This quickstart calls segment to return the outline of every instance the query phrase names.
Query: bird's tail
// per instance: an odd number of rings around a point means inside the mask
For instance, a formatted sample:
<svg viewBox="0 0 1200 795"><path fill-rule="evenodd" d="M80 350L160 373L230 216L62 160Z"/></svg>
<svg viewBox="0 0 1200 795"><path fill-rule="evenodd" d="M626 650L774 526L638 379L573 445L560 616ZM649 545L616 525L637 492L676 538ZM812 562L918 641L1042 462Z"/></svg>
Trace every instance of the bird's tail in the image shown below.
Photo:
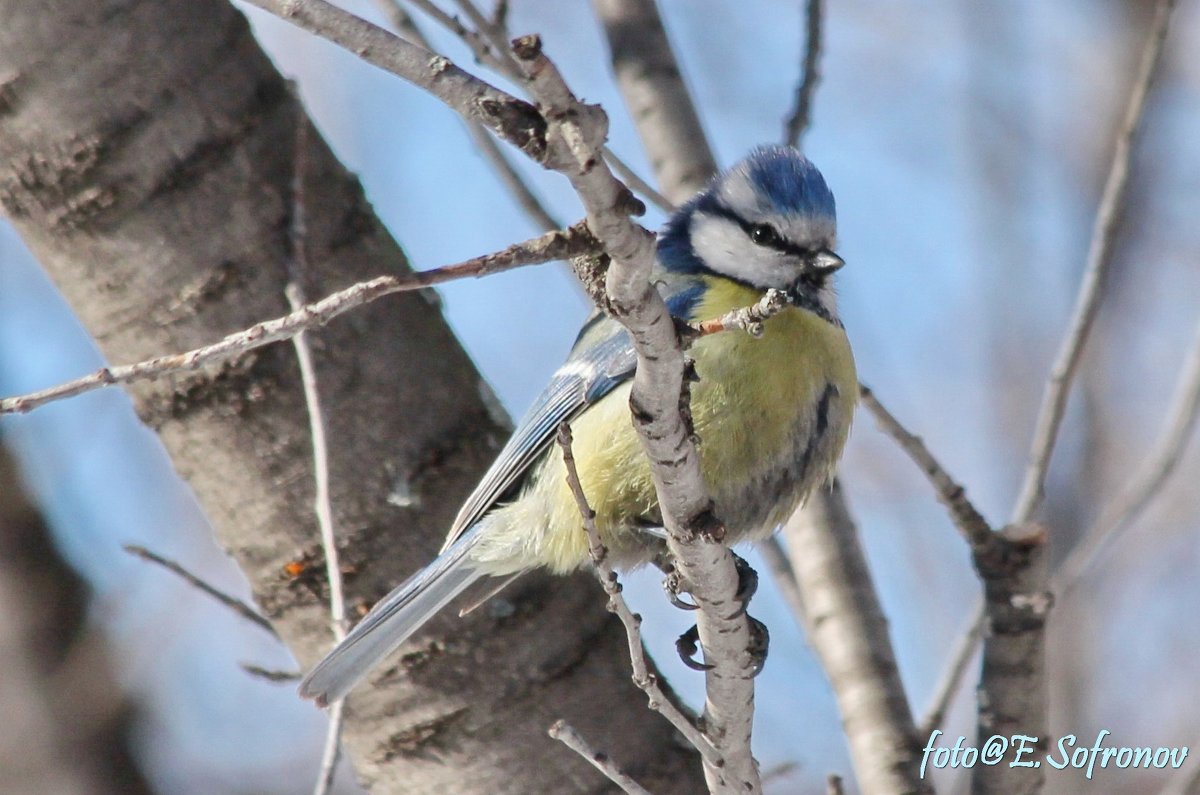
<svg viewBox="0 0 1200 795"><path fill-rule="evenodd" d="M472 563L466 553L474 544L478 528L472 528L426 567L412 576L375 605L338 646L331 651L301 682L299 693L323 706L343 698L363 677L450 601L483 575Z"/></svg>

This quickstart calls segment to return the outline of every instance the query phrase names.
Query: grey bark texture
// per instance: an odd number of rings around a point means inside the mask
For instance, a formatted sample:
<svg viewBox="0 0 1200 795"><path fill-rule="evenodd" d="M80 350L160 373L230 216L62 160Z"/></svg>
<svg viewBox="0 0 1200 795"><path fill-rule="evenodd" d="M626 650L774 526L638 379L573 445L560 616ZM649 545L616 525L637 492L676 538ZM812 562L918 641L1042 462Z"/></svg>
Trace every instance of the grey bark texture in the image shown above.
<svg viewBox="0 0 1200 795"><path fill-rule="evenodd" d="M37 4L0 0L0 204L113 362L126 362L194 347L284 311L295 128L308 121L235 10L215 0L143 2L64 0ZM444 615L351 698L345 739L361 778L376 792L593 792L607 786L600 774L545 735L553 720L565 718L655 792L702 791L699 759L673 742L672 731L631 684L623 632L591 578L531 578L502 595L513 611L478 610L465 619ZM504 438L503 420L490 411L485 387L429 297L412 294L381 301L335 322L312 338L331 442L332 492L351 606L369 603L432 557L459 503ZM131 389L141 416L159 435L204 506L221 540L254 581L259 602L304 664L311 664L331 642L315 528L307 419L292 348L280 344L213 371ZM317 297L361 279L407 268L403 255L374 216L357 183L311 134L306 183L308 294ZM285 564L313 561L300 576L284 576Z"/></svg>

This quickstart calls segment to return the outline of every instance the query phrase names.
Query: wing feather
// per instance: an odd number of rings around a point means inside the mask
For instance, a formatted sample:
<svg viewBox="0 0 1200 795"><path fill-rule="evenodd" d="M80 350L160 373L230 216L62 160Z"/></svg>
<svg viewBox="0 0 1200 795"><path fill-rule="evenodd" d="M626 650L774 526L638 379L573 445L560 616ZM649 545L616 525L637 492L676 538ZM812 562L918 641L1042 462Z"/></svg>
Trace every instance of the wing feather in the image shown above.
<svg viewBox="0 0 1200 795"><path fill-rule="evenodd" d="M595 314L583 328L570 355L535 401L478 485L465 502L450 530L442 551L448 548L510 490L552 443L560 423L574 419L589 405L597 401L634 373L636 355L626 331L614 320Z"/></svg>
<svg viewBox="0 0 1200 795"><path fill-rule="evenodd" d="M570 422L589 406L602 398L633 375L636 365L636 354L628 334L619 323L598 312L593 312L582 328L568 358L550 379L478 485L464 503L449 532L442 551L447 549L513 488L553 442L559 425L564 421ZM687 318L704 290L696 280L664 274L658 285L673 316Z"/></svg>

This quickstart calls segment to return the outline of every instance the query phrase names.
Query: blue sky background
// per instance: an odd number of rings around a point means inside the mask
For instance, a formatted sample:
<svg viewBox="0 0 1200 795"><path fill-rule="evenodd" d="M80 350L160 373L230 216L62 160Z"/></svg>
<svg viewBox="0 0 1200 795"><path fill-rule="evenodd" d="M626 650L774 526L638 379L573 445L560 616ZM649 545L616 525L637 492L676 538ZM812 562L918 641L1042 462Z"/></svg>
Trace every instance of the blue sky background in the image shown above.
<svg viewBox="0 0 1200 795"><path fill-rule="evenodd" d="M1125 6L1117 2L895 3L850 0L829 4L824 74L806 147L837 196L842 254L841 308L865 381L930 446L995 524L1005 520L1015 493L1041 387L1082 266L1111 131L1133 69ZM305 792L315 770L324 719L282 687L243 676L238 663L292 668L287 650L162 572L124 554L119 544L137 541L182 562L230 592L249 597L249 585L212 540L202 515L153 434L139 425L124 395L108 390L0 422L66 553L96 588L95 618L110 630L128 687L147 703L143 753L162 792ZM1128 234L1082 384L1100 424L1088 425L1076 399L1051 483L1067 484L1090 462L1099 491L1070 519L1083 524L1148 447L1199 314L1200 80L1198 3L1182 2L1171 36L1166 72L1139 152ZM1131 538L1055 615L1056 729L1088 736L1105 727L1129 744L1186 744L1200 734L1193 707L1200 695L1195 676L1198 545L1197 455L1192 451L1172 487ZM285 74L296 79L307 108L339 157L359 175L376 210L419 269L457 261L536 234L468 140L457 117L420 91L270 17L248 11L260 39ZM921 714L978 590L963 546L920 476L865 414L859 417L843 469L914 709ZM757 143L779 140L799 69L802 2L662 0L660 5L720 164L728 165ZM561 266L543 266L442 287L446 317L511 414L519 415L563 357L588 306ZM755 745L765 769L794 762L798 769L773 783L777 792L812 791L828 772L851 773L832 694L803 638L769 583L754 604L772 629L772 659L760 681ZM98 353L10 230L0 227L0 393L12 395L76 376L99 366ZM537 31L577 94L610 110L613 148L646 175L645 159L611 80L603 40L585 3L514 0L510 24L515 33ZM676 663L671 643L689 621L663 604L656 578L646 575L631 584L652 651L679 691L698 699L702 680ZM582 214L565 181L521 164L532 185L562 221ZM441 50L465 67L473 63L463 48L418 17ZM946 733L970 733L969 686ZM1097 792L1126 790L1110 778L1091 783ZM346 5L378 20L369 2Z"/></svg>

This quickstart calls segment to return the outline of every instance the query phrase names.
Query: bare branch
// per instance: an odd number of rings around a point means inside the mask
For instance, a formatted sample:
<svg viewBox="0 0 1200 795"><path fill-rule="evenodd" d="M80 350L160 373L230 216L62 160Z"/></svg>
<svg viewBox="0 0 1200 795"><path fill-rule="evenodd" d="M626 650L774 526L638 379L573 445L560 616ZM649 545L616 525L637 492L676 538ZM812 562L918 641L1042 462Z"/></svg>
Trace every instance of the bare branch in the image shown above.
<svg viewBox="0 0 1200 795"><path fill-rule="evenodd" d="M504 20L505 6L497 5L497 21L493 24L484 19L473 4L466 3L474 13L468 12L488 35L493 44L499 43L503 55L499 57L481 34L466 27L456 18L444 12L429 0L408 0L427 13L468 46L479 61L506 77L519 83L524 83L524 76L516 62L510 57ZM468 130L473 140L496 169L499 176L526 212L543 229L559 228L560 224L554 221L508 161L494 141L479 125L468 122ZM606 146L604 155L613 168L630 187L666 212L674 211L672 204ZM429 48L428 40L410 37L423 47ZM399 9L398 0L383 0ZM411 31L417 29L410 22L408 27Z"/></svg>
<svg viewBox="0 0 1200 795"><path fill-rule="evenodd" d="M838 484L831 489L812 494L806 506L785 523L784 534L812 628L808 639L818 655L834 689L850 749L859 786L866 795L901 792L928 793L932 790L919 776L919 745L913 720L901 682L882 609L874 591L855 527Z"/></svg>
<svg viewBox="0 0 1200 795"><path fill-rule="evenodd" d="M481 34L463 25L460 20L444 11L430 0L406 0L463 41L472 51L478 61L498 73L511 78L519 78L520 72L507 54L507 43L503 46L500 53L496 53Z"/></svg>
<svg viewBox="0 0 1200 795"><path fill-rule="evenodd" d="M626 631L635 686L647 694L650 708L662 714L711 763L720 765L720 755L691 719L659 688L657 676L650 672L640 632L641 616L632 612L623 596L623 590L616 573L607 561L607 551L602 542L595 523L595 514L588 502L579 479L572 447L572 437L569 425L564 422L559 428L557 441L562 451L568 484L577 502L589 543L589 552L599 580L608 596L607 609L619 617Z"/></svg>
<svg viewBox="0 0 1200 795"><path fill-rule="evenodd" d="M1095 222L1087 262L1070 325L1057 354L1040 407L1023 484L1013 510L1013 522L999 535L1009 542L998 549L1001 554L985 557L975 554L976 565L986 580L987 630L983 648L978 725L979 735L1022 733L1044 739L1048 731L1045 667L1045 622L1053 600L1047 586L1045 531L1030 521L1043 501L1046 474L1065 411L1072 382L1103 294L1102 286L1111 261L1118 217L1124 205L1132 150L1160 58L1174 0L1160 0L1130 97ZM1044 783L1044 769L980 765L972 770L972 790L983 795L1039 791ZM1034 751L1043 750L1047 741L1039 738Z"/></svg>
<svg viewBox="0 0 1200 795"><path fill-rule="evenodd" d="M513 51L528 80L531 92L551 121L546 138L555 146L550 158L565 165L563 169L587 209L588 224L612 259L605 278L609 309L628 331L638 357L630 398L635 425L651 463L651 473L676 567L698 605L697 624L706 662L713 666L706 674L707 699L703 719L707 734L721 754L724 764L718 767L705 760L704 770L709 789L715 792L757 792L762 789L750 746L754 696L752 640L749 622L736 599L737 576L730 551L720 542L725 532L713 515L697 452L680 406L684 389L684 359L677 334L663 299L649 282L656 256L652 236L631 221L628 214L641 206L607 168L601 152L606 121L600 109L579 103L542 51L539 38L531 36L515 40Z"/></svg>
<svg viewBox="0 0 1200 795"><path fill-rule="evenodd" d="M513 75L520 75L519 69L510 55L509 44L503 28L493 25L492 21L486 18L471 0L456 0L457 5L464 11L476 29L491 44L498 56L507 64L506 73Z"/></svg>
<svg viewBox="0 0 1200 795"><path fill-rule="evenodd" d="M315 365L306 334L302 331L291 340L296 353L309 421L313 453L314 491L314 512L317 519L325 561L330 594L331 627L335 642L343 640L346 634L345 601L331 505L328 447ZM297 124L292 185L291 220L289 231L291 254L288 264L289 279L285 287L285 295L293 312L299 311L306 303L303 281L308 268L306 246L307 239L305 178L307 173L308 131L307 118L301 117ZM332 705L318 776L314 788L314 795L327 795L332 789L340 752L340 741L344 714L343 701Z"/></svg>
<svg viewBox="0 0 1200 795"><path fill-rule="evenodd" d="M482 125L475 122L464 120L468 134L475 146L492 166L497 175L521 208L537 227L547 232L561 228L561 224L551 215L501 149L495 140ZM399 35L426 49L432 49L428 40L398 0L378 0L377 4L388 17L389 22ZM464 35L468 32L458 24Z"/></svg>
<svg viewBox="0 0 1200 795"><path fill-rule="evenodd" d="M558 167L546 161L545 121L535 107L465 72L446 58L405 40L324 0L248 0L249 3L343 47L364 60L396 75L427 91L470 120L477 121L542 165L552 168Z"/></svg>
<svg viewBox="0 0 1200 795"><path fill-rule="evenodd" d="M302 672L298 671L284 671L276 669L268 669L261 666L245 662L241 662L240 666L245 672L254 677L273 683L298 682L303 676Z"/></svg>
<svg viewBox="0 0 1200 795"><path fill-rule="evenodd" d="M1080 542L1059 566L1051 581L1051 591L1063 598L1111 544L1132 526L1145 508L1161 491L1175 468L1194 429L1200 407L1200 327L1175 390L1175 394L1158 440L1126 488L1104 509L1099 520L1082 537ZM982 604L976 608L968 629L960 638L937 688L929 711L922 724L923 736L940 727L950 703L961 686L965 669L982 639L986 618Z"/></svg>
<svg viewBox="0 0 1200 795"><path fill-rule="evenodd" d="M494 10L492 21L492 25L498 29L507 31L507 21L509 9L509 4L508 0L497 0Z"/></svg>
<svg viewBox="0 0 1200 795"><path fill-rule="evenodd" d="M580 734L569 724L563 720L558 720L547 730L551 737L560 741L584 758L624 792L630 795L651 795L651 793L618 768L606 754L594 750Z"/></svg>
<svg viewBox="0 0 1200 795"><path fill-rule="evenodd" d="M939 500L948 510L955 525L973 549L985 550L993 545L995 538L992 528L967 497L965 489L952 478L928 450L921 438L909 432L881 403L868 387L860 384L860 394L863 405L875 416L882 430L894 439L918 466L934 487Z"/></svg>
<svg viewBox="0 0 1200 795"><path fill-rule="evenodd" d="M924 726L935 728L962 680L961 673L988 628L984 652L979 723L981 733L1004 733L1008 728L1041 737L1045 723L1043 630L1045 618L1052 602L1043 571L1042 530L1028 521L1042 501L1046 473L1073 377L1099 304L1102 282L1109 265L1117 218L1123 206L1132 150L1163 45L1174 0L1160 0L1131 94L1093 230L1087 266L1068 333L1064 339L1044 395L1024 483L1014 509L1015 523L996 536L1000 542L989 556L974 555L976 567L988 585L986 603L957 645ZM975 787L982 792L1009 792L1018 786L1041 787L1041 770L1021 772L999 768L973 771ZM1149 484L1151 497L1157 490L1148 460L1145 481L1134 482L1138 491ZM1066 562L1076 567L1080 559L1073 554ZM1129 502L1135 513L1145 506ZM1126 494L1138 498L1133 486ZM1180 397L1177 410L1187 401Z"/></svg>
<svg viewBox="0 0 1200 795"><path fill-rule="evenodd" d="M1085 270L1068 330L1058 352L1042 399L1023 483L1013 511L1012 524L1024 524L1030 520L1043 500L1046 474L1065 410L1072 383L1103 294L1102 287L1110 265L1118 221L1125 203L1132 152L1141 124L1149 92L1159 64L1175 0L1159 0L1117 141L1110 168L1095 221Z"/></svg>
<svg viewBox="0 0 1200 795"><path fill-rule="evenodd" d="M282 317L260 323L230 335L213 344L182 353L161 356L133 364L102 368L89 375L32 393L0 399L0 415L26 412L50 402L74 396L112 385L152 379L180 372L199 370L203 366L236 358L258 348L291 338L303 331L324 325L341 314L390 294L414 290L461 278L478 277L519 267L594 253L601 248L583 221L567 229L540 236L497 252L439 268L400 276L383 276L356 284Z"/></svg>
<svg viewBox="0 0 1200 795"><path fill-rule="evenodd" d="M717 168L688 90L682 78L654 0L593 0L593 7L605 30L617 83L631 116L638 124L643 144L661 190L673 203L679 203L701 189Z"/></svg>
<svg viewBox="0 0 1200 795"><path fill-rule="evenodd" d="M1096 523L1084 535L1059 568L1053 580L1056 594L1065 595L1112 544L1133 525L1152 500L1160 493L1178 464L1184 450L1193 433L1200 410L1200 325L1176 386L1175 392L1157 441L1127 485L1104 510Z"/></svg>
<svg viewBox="0 0 1200 795"><path fill-rule="evenodd" d="M820 68L824 6L823 0L808 0L806 7L806 35L805 54L801 79L796 89L795 104L792 112L785 124L785 141L788 145L799 148L803 137L811 123L813 97L821 77Z"/></svg>
<svg viewBox="0 0 1200 795"><path fill-rule="evenodd" d="M253 607L245 602L218 589L197 576L178 563L155 553L140 545L126 544L123 548L129 553L148 561L159 565L175 574L191 585L232 610L243 618L268 632L273 636L279 637L272 624Z"/></svg>
<svg viewBox="0 0 1200 795"><path fill-rule="evenodd" d="M973 551L973 561L984 582L986 619L978 697L977 732L979 737L1022 734L1037 738L1032 746L1038 754L1046 751L1049 744L1045 666L1045 624L1054 599L1046 589L1044 528L1034 524L1007 526L995 534L997 541L986 556ZM992 795L1040 792L1046 773L1041 767L979 766L972 769L972 791Z"/></svg>
<svg viewBox="0 0 1200 795"><path fill-rule="evenodd" d="M764 329L763 325L766 320L777 314L789 305L786 294L782 291L770 288L757 303L750 306L732 310L718 318L702 321L692 326L699 335L707 335L737 329L743 330L751 336L757 338L762 336Z"/></svg>

